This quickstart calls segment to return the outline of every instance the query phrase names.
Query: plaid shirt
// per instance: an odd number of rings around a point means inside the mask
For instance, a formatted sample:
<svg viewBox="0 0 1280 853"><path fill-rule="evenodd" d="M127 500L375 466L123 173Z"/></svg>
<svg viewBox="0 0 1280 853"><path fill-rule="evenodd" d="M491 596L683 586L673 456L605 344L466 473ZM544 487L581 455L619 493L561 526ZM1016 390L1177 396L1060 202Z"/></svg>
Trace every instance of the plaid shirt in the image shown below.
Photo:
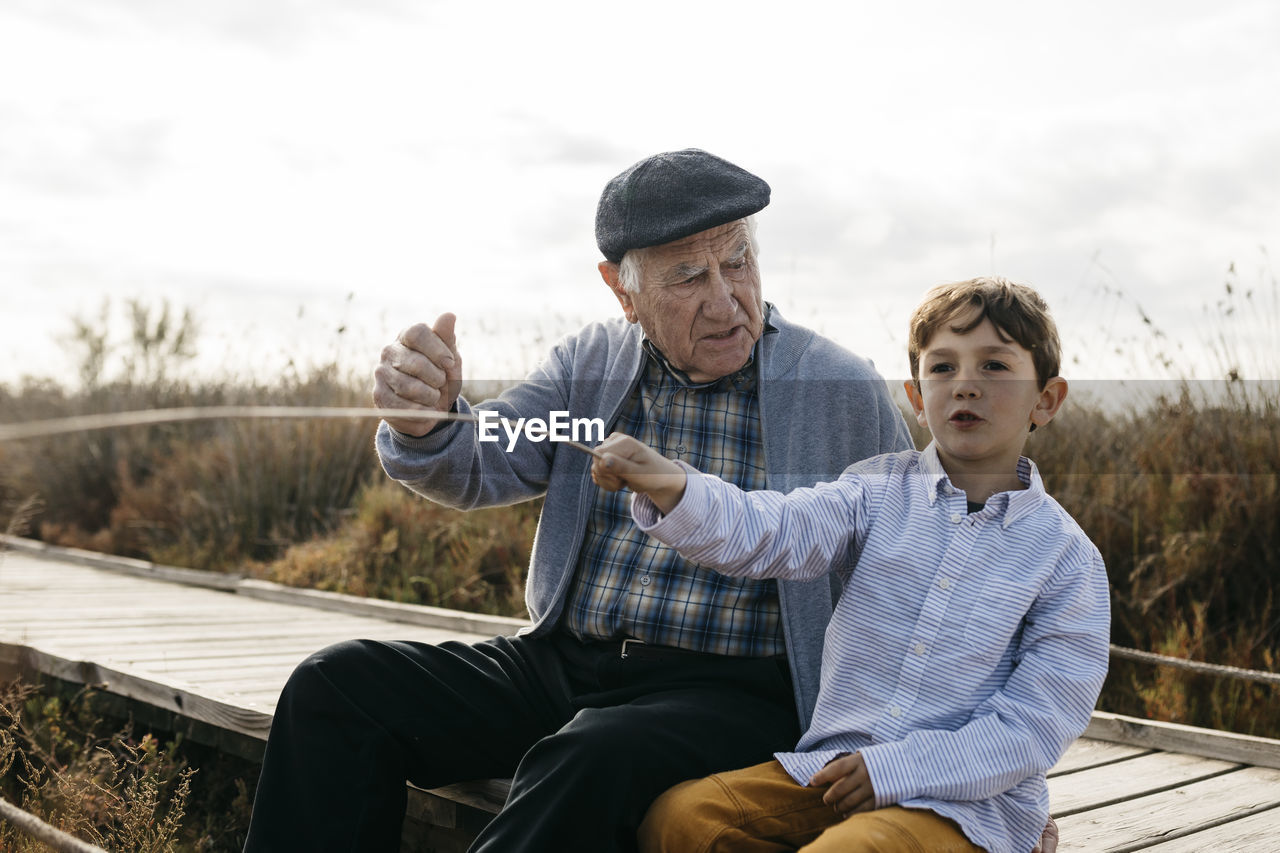
<svg viewBox="0 0 1280 853"><path fill-rule="evenodd" d="M590 514L572 591L565 610L564 625L571 634L584 639L636 638L649 643L732 656L767 656L785 653L775 581L729 578L686 561L676 551L645 535L631 520L629 491L600 492ZM647 341L643 375L613 427L678 460L751 491L766 488L754 357L740 371L709 383L693 384Z"/></svg>

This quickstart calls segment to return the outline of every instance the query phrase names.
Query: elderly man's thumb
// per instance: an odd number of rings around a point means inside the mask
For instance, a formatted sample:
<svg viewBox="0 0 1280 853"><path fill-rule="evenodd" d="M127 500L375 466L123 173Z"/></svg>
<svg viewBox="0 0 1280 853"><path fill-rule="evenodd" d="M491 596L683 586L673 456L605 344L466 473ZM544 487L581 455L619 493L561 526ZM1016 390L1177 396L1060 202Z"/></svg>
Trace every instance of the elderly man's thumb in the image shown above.
<svg viewBox="0 0 1280 853"><path fill-rule="evenodd" d="M452 350L456 351L456 343L455 328L456 316L452 313L446 312L438 318L432 328L433 332Z"/></svg>

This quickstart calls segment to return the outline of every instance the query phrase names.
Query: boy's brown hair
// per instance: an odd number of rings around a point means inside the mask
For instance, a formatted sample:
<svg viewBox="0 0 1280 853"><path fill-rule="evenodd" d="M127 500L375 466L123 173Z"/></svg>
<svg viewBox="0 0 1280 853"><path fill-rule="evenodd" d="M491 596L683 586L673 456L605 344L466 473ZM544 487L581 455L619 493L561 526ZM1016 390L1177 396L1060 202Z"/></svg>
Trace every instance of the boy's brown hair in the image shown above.
<svg viewBox="0 0 1280 853"><path fill-rule="evenodd" d="M990 318L1001 337L1019 344L1031 353L1041 390L1049 378L1057 376L1060 368L1061 348L1056 326L1043 299L1032 288L997 277L980 277L965 281L937 286L929 291L910 320L908 350L912 379L919 382L919 355L939 328L950 321L953 333L964 334L977 327L986 318Z"/></svg>

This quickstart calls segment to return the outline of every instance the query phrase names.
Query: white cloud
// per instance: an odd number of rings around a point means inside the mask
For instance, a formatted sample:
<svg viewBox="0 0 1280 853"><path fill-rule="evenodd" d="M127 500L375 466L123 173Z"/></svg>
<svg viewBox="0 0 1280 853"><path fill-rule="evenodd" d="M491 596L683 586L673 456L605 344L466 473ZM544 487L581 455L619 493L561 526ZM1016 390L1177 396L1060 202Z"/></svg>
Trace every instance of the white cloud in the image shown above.
<svg viewBox="0 0 1280 853"><path fill-rule="evenodd" d="M1272 2L1034 5L1022 3L653 3L641 13L599 3L326 2L121 0L92 4L26 0L0 9L0 77L25 82L0 91L0 272L7 286L38 288L21 305L25 336L87 294L162 288L232 325L261 293L259 333L221 337L227 347L263 341L304 301L335 327L343 316L394 332L407 313L429 319L444 308L483 317L509 342L538 311L560 316L562 326L617 310L595 275L592 216L599 187L622 167L656 150L698 145L744 164L772 182L775 202L761 217L767 293L792 316L822 325L853 347L896 365L906 313L927 284L993 270L1032 281L1085 322L1096 322L1088 288L1119 288L1177 329L1193 326L1195 309L1229 263L1280 243L1280 117L1268 104L1280 85L1280 61L1272 46L1280 15ZM12 372L25 356L1 352Z"/></svg>

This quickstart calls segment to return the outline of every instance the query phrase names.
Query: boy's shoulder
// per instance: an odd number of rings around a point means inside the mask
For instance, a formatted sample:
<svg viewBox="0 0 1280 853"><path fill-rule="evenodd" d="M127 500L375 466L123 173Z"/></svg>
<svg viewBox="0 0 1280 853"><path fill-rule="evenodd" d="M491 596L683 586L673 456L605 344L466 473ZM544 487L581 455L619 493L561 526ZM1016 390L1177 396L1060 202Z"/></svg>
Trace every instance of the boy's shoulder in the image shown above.
<svg viewBox="0 0 1280 853"><path fill-rule="evenodd" d="M1102 566L1103 560L1100 551L1076 520L1054 496L1046 491L1037 513L1040 529L1048 547L1073 563Z"/></svg>
<svg viewBox="0 0 1280 853"><path fill-rule="evenodd" d="M915 450L904 450L875 455L854 463L846 469L845 475L874 476L885 477L908 474L919 468L921 455L921 451Z"/></svg>

